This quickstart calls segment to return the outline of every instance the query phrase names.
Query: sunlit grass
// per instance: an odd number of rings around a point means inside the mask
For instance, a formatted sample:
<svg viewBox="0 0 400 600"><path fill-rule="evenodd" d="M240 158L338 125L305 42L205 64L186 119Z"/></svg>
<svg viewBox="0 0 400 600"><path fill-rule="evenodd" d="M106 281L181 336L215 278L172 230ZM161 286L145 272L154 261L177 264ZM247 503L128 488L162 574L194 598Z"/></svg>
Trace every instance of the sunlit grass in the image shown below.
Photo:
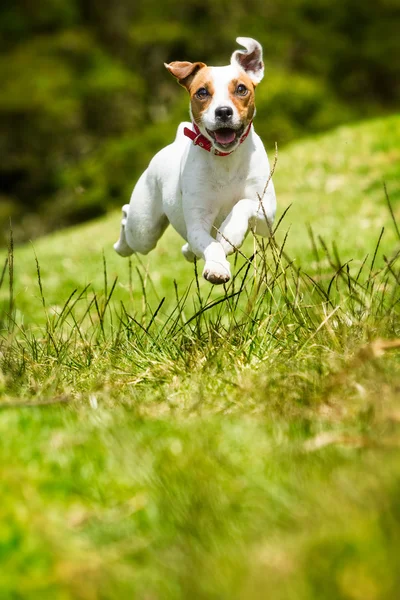
<svg viewBox="0 0 400 600"><path fill-rule="evenodd" d="M0 505L0 591L3 598L218 598L298 600L395 598L399 587L400 514L398 501L400 476L399 411L399 241L397 219L399 118L339 130L281 152L275 179L282 210L292 203L272 241L249 241L236 262L234 279L224 288L211 288L180 256L180 241L169 231L154 253L142 261L124 261L108 252L118 229L118 216L60 233L8 254L1 286L3 313L0 352L0 429L2 501Z"/></svg>

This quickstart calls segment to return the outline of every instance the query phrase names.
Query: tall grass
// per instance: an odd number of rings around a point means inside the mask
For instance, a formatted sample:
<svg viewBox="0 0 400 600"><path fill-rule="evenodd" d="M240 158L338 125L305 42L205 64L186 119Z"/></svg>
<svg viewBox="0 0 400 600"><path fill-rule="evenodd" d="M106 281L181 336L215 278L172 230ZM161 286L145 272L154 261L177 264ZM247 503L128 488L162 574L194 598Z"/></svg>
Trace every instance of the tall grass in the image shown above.
<svg viewBox="0 0 400 600"><path fill-rule="evenodd" d="M394 337L398 336L400 291L399 250L377 260L384 229L377 236L376 245L360 264L342 260L335 242L330 247L309 228L309 236L315 259L311 273L292 260L285 249L288 232L281 246L276 242L275 231L267 241L254 238L254 252L249 258L240 252L235 255L233 277L216 298L211 286L200 286L197 263L190 284L184 289L175 281L176 300L173 308L164 313L164 297L153 307L148 300L148 289L155 286L150 275L137 266L142 288L142 302L136 306L132 299L132 260L128 262L129 300L118 304L112 300L117 281L109 282L106 260L103 255L104 287L100 293L87 286L81 290L74 290L57 312L49 310L46 304L39 263L36 257L38 287L45 317L45 327L24 327L23 319L19 319L14 297L14 259L12 234L0 281L5 286L7 270L9 287L8 301L4 307L3 328L0 347L2 369L11 376L13 387L39 368L41 373L74 382L81 369L86 369L96 362L106 360L134 377L164 381L168 373L189 373L195 366L204 361L221 369L230 362L239 368L265 361L278 363L305 360L313 347L314 358L333 351L343 351L371 341L376 335ZM398 229L387 193L387 202L398 235ZM329 366L325 364L323 371L329 371ZM276 227L282 227L283 217Z"/></svg>
<svg viewBox="0 0 400 600"><path fill-rule="evenodd" d="M399 444L398 369L400 285L399 249L384 257L380 248L386 231L377 231L375 243L362 261L344 261L336 243L329 244L309 228L313 262L304 267L287 254L288 232L279 245L274 234L269 240L254 239L252 255L235 254L232 280L223 288L213 288L201 280L197 263L188 287L175 280L173 302L157 296L157 285L136 256L126 264L128 289L122 302L117 300L117 281L110 278L104 257L102 290L87 286L71 291L58 309L51 306L37 258L36 273L41 313L33 324L25 325L15 287L13 242L1 272L3 295L0 349L0 426L2 502L0 508L0 596L6 598L113 598L281 600L395 599L399 586ZM139 301L132 287L136 268L142 292ZM387 198L395 229L394 212Z"/></svg>

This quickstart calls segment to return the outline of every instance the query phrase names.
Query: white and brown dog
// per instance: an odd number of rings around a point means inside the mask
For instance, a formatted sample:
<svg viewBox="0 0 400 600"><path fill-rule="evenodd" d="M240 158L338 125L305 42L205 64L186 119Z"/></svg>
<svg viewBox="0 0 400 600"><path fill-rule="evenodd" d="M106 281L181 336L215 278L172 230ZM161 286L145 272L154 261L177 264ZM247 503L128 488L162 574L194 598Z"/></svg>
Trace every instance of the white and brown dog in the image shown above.
<svg viewBox="0 0 400 600"><path fill-rule="evenodd" d="M190 110L193 123L183 123L179 126L175 141L156 154L134 188L129 205L124 206L120 238L113 248L121 255L126 257L135 252L146 254L153 249L169 222L187 242L181 250L187 260L193 261L195 256L205 260L203 276L213 284L226 283L230 278L230 267L226 257L241 246L250 228L258 234L268 237L275 215L276 201L273 183L269 183L261 205L260 201L270 174L269 162L263 144L251 125L255 112L254 90L263 77L262 46L252 38L237 38L237 42L247 49L233 52L230 66L210 67L201 62L174 62L164 65L190 93Z"/></svg>

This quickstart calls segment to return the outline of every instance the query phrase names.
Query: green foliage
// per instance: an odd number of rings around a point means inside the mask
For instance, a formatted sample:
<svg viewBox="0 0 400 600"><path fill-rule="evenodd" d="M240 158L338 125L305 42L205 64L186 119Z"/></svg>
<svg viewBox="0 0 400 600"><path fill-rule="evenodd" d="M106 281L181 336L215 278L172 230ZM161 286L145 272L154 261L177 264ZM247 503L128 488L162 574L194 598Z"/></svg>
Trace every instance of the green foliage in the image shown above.
<svg viewBox="0 0 400 600"><path fill-rule="evenodd" d="M337 99L327 85L315 78L298 73L289 74L285 71L271 68L266 71L264 83L257 91L257 108L256 127L264 142L271 145L277 142L279 147L296 138L307 136L312 132L316 132L331 128L339 123L350 122L356 113L351 107Z"/></svg>
<svg viewBox="0 0 400 600"><path fill-rule="evenodd" d="M179 120L188 118L183 92L166 73L162 63L177 59L200 60L224 65L234 48L236 35L250 35L260 40L265 50L266 78L259 88L257 127L268 145L277 141L280 146L297 137L320 131L355 118L387 111L397 106L400 98L399 77L399 10L397 0L379 0L372 5L355 0L335 2L309 0L233 2L166 2L116 0L112 3L45 0L38 11L27 3L5 1L0 19L0 76L2 83L0 102L1 197L10 209L2 209L0 217L4 240L12 214L16 240L29 239L48 230L89 218L125 201L138 175L152 153L171 140ZM114 152L121 166L109 157Z"/></svg>
<svg viewBox="0 0 400 600"><path fill-rule="evenodd" d="M42 233L46 230L98 214L103 204L80 206L75 193L73 210L65 208L62 200L65 171L89 155L111 135L121 134L126 128L138 122L140 117L140 80L118 61L114 60L95 45L93 39L82 31L67 31L56 35L42 36L34 41L20 46L0 60L0 71L4 92L0 101L0 112L6 134L3 138L3 186L10 203L16 197L19 207L14 212L21 216L17 221L17 238L21 238L18 226L26 231L21 237ZM35 209L37 216L32 221L20 219L28 208ZM37 215L42 222L38 227ZM58 191L62 199L58 203Z"/></svg>

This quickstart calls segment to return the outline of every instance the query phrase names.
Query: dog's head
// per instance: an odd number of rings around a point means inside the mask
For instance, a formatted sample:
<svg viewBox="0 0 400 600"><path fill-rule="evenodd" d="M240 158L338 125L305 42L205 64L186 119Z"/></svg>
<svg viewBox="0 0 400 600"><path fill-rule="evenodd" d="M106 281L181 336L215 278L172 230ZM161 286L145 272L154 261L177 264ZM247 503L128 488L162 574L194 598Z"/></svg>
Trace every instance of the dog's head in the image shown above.
<svg viewBox="0 0 400 600"><path fill-rule="evenodd" d="M242 135L253 118L255 113L255 102L254 98L255 86L263 79L264 69L261 46L255 39L238 37L236 41L246 50L236 50L232 55L230 65L221 67L209 67L201 62L182 62L176 61L165 65L170 72L189 93L191 101L190 108L192 118L202 132L212 143L217 150L225 152L232 152L238 145Z"/></svg>

